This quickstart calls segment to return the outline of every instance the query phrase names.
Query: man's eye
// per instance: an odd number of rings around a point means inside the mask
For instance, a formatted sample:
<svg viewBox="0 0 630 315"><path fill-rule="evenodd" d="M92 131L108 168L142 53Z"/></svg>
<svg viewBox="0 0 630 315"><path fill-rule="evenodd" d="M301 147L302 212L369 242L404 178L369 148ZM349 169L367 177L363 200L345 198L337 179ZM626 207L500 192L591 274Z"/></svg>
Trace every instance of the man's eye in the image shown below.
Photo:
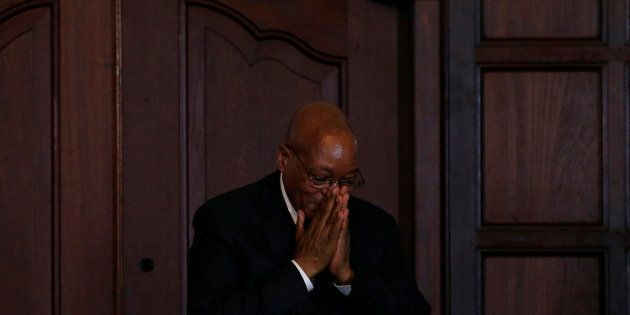
<svg viewBox="0 0 630 315"><path fill-rule="evenodd" d="M321 177L317 176L312 176L312 181L317 184L323 184L327 182L328 182L328 178Z"/></svg>

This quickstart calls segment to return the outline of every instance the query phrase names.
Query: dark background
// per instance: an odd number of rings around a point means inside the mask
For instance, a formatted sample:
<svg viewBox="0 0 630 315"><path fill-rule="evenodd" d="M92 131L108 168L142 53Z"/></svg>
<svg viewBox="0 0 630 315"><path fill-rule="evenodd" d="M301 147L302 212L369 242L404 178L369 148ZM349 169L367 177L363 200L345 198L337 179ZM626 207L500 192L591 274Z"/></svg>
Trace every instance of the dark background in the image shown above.
<svg viewBox="0 0 630 315"><path fill-rule="evenodd" d="M184 314L186 309L186 252L191 239L190 221L196 208L208 198L261 177L275 169L274 156L292 112L304 103L320 99L338 103L349 118L360 143L360 167L368 184L356 194L386 209L398 220L408 261L436 314L630 314L630 249L628 64L630 55L627 0L418 0L414 1L328 0L283 1L279 0L57 0L0 0L0 312L4 314Z"/></svg>

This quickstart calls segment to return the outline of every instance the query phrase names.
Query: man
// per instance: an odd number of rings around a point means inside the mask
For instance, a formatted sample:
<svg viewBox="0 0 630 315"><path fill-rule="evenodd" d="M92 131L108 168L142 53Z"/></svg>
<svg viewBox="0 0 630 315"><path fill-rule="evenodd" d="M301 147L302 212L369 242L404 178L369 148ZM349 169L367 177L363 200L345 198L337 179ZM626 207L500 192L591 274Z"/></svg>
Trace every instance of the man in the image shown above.
<svg viewBox="0 0 630 315"><path fill-rule="evenodd" d="M189 254L189 312L193 314L429 314L430 307L405 268L400 250L397 228L394 219L383 210L357 198L351 197L351 193L364 183L358 168L357 142L343 114L336 106L325 103L312 103L298 110L292 119L285 143L277 151L277 166L279 171L249 185L211 199L197 211L193 222L195 235Z"/></svg>

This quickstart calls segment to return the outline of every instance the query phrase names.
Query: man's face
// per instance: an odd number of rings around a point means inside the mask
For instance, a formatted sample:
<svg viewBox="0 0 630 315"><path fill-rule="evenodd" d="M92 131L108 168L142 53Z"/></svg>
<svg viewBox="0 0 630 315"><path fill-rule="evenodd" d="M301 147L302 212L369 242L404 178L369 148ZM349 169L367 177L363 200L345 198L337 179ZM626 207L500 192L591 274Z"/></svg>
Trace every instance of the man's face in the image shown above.
<svg viewBox="0 0 630 315"><path fill-rule="evenodd" d="M304 211L307 218L311 218L318 209L328 190L333 188L323 189L314 187L311 177L318 179L346 179L354 177L358 174L358 168L356 146L353 138L351 143L332 137L326 137L310 149L306 148L301 151L290 147L282 146L278 151L279 161L278 166L283 175L283 179L286 191L292 204L296 210L300 209Z"/></svg>

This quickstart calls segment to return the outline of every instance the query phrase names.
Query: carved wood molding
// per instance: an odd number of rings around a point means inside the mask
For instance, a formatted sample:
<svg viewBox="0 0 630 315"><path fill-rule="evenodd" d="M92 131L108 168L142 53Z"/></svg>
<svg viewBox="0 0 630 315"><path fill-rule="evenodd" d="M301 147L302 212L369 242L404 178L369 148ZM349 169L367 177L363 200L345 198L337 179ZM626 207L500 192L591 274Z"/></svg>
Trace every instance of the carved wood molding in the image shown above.
<svg viewBox="0 0 630 315"><path fill-rule="evenodd" d="M33 0L29 1L16 1L4 5L0 5L0 24L1 24L10 18L14 16L34 8L49 6L53 4L53 0Z"/></svg>
<svg viewBox="0 0 630 315"><path fill-rule="evenodd" d="M261 29L251 20L239 12L223 4L209 0L184 0L185 5L204 7L217 12L231 19L240 25L251 34L253 38L260 42L268 40L279 40L287 43L296 48L308 57L321 63L333 66L338 68L340 73L340 80L339 84L340 96L340 105L346 112L348 102L347 97L348 93L347 74L347 58L342 56L338 56L324 52L315 48L296 36L286 31L274 29Z"/></svg>

